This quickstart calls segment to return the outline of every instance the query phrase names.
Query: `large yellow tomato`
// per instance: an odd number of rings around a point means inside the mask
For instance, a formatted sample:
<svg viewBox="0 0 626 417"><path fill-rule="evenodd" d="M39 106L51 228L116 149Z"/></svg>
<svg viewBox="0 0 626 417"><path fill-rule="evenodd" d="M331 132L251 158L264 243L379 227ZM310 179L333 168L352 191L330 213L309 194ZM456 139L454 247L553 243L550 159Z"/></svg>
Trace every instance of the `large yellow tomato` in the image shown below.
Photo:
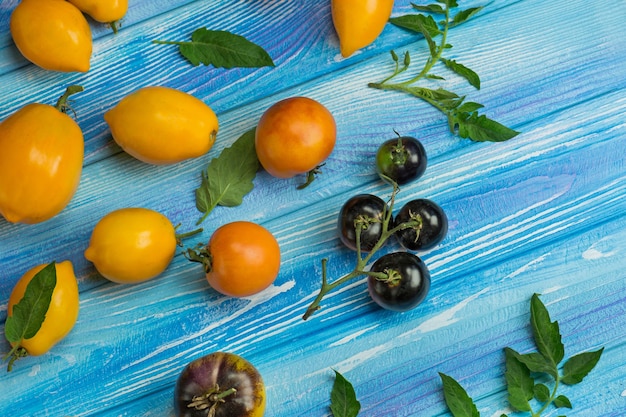
<svg viewBox="0 0 626 417"><path fill-rule="evenodd" d="M20 346L30 355L35 356L41 355L47 352L73 329L77 319L79 310L79 290L72 263L68 261L63 261L55 264L56 276L56 283L48 309L41 327L33 337L19 342ZM37 273L47 265L42 264L31 269L22 276L13 289L8 302L8 317L12 316L14 307L24 296L27 286Z"/></svg>
<svg viewBox="0 0 626 417"><path fill-rule="evenodd" d="M139 283L155 277L163 272L168 266L174 256L177 244L176 231L169 219L160 213L150 209L142 208L122 208L109 213L102 218L96 225L92 233L89 245L84 254L86 259L92 262L100 274L111 281L119 283Z"/></svg>
<svg viewBox="0 0 626 417"><path fill-rule="evenodd" d="M358 50L372 43L382 32L391 15L394 0L331 0L331 10L333 23L339 38L340 44L340 50L343 57L348 57Z"/></svg>
<svg viewBox="0 0 626 417"><path fill-rule="evenodd" d="M44 69L65 72L87 72L90 67L90 59L92 51L92 39L90 27L86 19L80 10L73 5L64 0L22 0L13 11L10 20L10 31L17 48L28 60Z"/></svg>
<svg viewBox="0 0 626 417"><path fill-rule="evenodd" d="M217 117L211 108L203 102L190 94L171 88L159 86L151 86L142 88L126 96L114 107L105 113L104 117L111 130L112 135L117 144L128 153L141 161L154 164L170 164L205 155L214 144L219 127Z"/></svg>
<svg viewBox="0 0 626 417"><path fill-rule="evenodd" d="M111 23L115 32L116 29L114 24L125 16L128 8L128 0L67 0L95 20L104 23Z"/></svg>
<svg viewBox="0 0 626 417"><path fill-rule="evenodd" d="M80 128L72 118L53 106L45 104L34 103L24 106L0 123L0 214L10 222L37 223L47 220L62 211L73 197L78 186L82 169L84 150L83 136Z"/></svg>

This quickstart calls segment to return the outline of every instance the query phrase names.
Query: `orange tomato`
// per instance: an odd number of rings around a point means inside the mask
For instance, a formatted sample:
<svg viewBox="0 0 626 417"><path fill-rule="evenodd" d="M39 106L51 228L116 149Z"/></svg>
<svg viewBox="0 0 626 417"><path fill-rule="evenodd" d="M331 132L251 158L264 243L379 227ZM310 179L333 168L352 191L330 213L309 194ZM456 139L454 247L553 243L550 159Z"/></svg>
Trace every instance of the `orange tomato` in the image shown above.
<svg viewBox="0 0 626 417"><path fill-rule="evenodd" d="M340 42L340 50L343 57L348 57L358 50L373 43L382 32L391 15L394 2L393 0L331 0L331 6L332 20Z"/></svg>
<svg viewBox="0 0 626 417"><path fill-rule="evenodd" d="M236 297L243 297L255 294L265 289L275 281L280 269L280 247L273 235L265 228L255 223L246 221L237 221L220 226L212 235L206 248L194 253L190 259L204 264L207 280L212 288L225 295Z"/></svg>
<svg viewBox="0 0 626 417"><path fill-rule="evenodd" d="M255 145L258 158L264 169L273 176L280 178L289 178L312 171L325 161L331 153L336 143L336 124L333 116L329 110L320 103L307 97L293 97L279 101L265 111L259 121L255 134Z"/></svg>

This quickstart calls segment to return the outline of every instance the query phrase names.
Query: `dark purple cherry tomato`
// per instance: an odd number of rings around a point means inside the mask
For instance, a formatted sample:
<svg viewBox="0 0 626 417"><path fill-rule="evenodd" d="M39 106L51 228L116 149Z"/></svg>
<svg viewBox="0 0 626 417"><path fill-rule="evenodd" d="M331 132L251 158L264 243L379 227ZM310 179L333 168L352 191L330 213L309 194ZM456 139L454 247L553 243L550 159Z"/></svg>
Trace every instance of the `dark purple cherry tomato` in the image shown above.
<svg viewBox="0 0 626 417"><path fill-rule="evenodd" d="M404 222L415 221L419 223L417 226L397 231L396 236L402 246L407 249L415 251L426 250L433 248L443 240L447 233L448 229L448 222L446 214L441 207L432 201L427 199L417 199L409 202L404 205L395 217L394 224L397 225Z"/></svg>
<svg viewBox="0 0 626 417"><path fill-rule="evenodd" d="M372 276L368 276L368 287L371 298L381 307L393 311L407 311L416 307L424 300L430 288L430 273L424 262L414 254L407 252L394 252L382 256L373 264L370 270L374 272L381 272L387 274L387 279L380 279Z"/></svg>
<svg viewBox="0 0 626 417"><path fill-rule="evenodd" d="M252 364L241 357L232 353L216 352L190 362L181 373L176 383L174 406L177 417L263 417L266 401L265 387L260 374Z"/></svg>
<svg viewBox="0 0 626 417"><path fill-rule="evenodd" d="M382 199L374 195L368 194L361 194L350 198L342 207L339 214L338 223L340 238L344 245L353 250L357 248L356 240L357 226L361 225L360 240L360 247L362 252L370 252L382 235L384 215L388 210L387 205Z"/></svg>
<svg viewBox="0 0 626 417"><path fill-rule="evenodd" d="M421 143L414 137L400 136L396 139L391 139L384 142L379 148L376 155L376 163L377 171L383 180L389 178L399 185L405 184L415 180L422 176L426 169L427 165L427 157L425 149Z"/></svg>

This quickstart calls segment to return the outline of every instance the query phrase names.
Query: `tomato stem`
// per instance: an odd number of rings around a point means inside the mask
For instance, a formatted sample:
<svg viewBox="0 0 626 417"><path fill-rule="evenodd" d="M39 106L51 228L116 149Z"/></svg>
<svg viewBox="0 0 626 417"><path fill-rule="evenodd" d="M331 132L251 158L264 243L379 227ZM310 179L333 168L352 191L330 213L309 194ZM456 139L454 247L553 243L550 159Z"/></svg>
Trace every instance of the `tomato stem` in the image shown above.
<svg viewBox="0 0 626 417"><path fill-rule="evenodd" d="M203 231L203 228L199 228L188 232L180 233L175 234L176 241L178 246L183 246L182 241L182 240L200 233ZM180 223L175 226L175 232L181 225Z"/></svg>
<svg viewBox="0 0 626 417"><path fill-rule="evenodd" d="M28 356L28 352L18 343L3 357L3 361L9 359L7 367L7 372L11 372L13 368L14 363L19 359Z"/></svg>
<svg viewBox="0 0 626 417"><path fill-rule="evenodd" d="M322 173L321 169L320 168L326 164L324 163L317 166L311 170L307 172L307 177L306 182L298 186L297 189L300 190L305 188L309 185L315 180L317 175Z"/></svg>
<svg viewBox="0 0 626 417"><path fill-rule="evenodd" d="M56 109L66 114L68 110L71 110L71 108L68 104L68 100L70 96L76 93L83 91L83 87L78 85L69 85L66 89L63 95L60 97L55 105Z"/></svg>
<svg viewBox="0 0 626 417"><path fill-rule="evenodd" d="M420 226L418 222L413 220L396 225L390 229L389 226L392 222L392 218L393 208L396 196L399 191L398 185L392 179L384 178L392 183L393 190L387 207L384 208L382 226L383 230L380 238L364 258L360 248L360 238L362 227L361 222L355 225L356 232L355 241L357 256L357 261L354 270L332 282L329 282L327 276L327 258L322 259L322 284L319 293L307 309L302 318L306 320L321 308L320 304L324 296L338 287L357 277L365 275L384 280L390 278L388 274L366 271L367 264L370 262L376 252L385 245L383 244L399 230Z"/></svg>

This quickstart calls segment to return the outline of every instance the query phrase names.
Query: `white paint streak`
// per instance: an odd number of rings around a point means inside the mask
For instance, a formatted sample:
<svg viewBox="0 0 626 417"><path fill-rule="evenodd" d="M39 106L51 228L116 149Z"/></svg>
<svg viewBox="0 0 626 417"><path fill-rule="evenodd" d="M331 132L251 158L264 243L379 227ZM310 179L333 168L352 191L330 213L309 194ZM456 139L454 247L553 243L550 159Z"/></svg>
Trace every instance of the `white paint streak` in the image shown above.
<svg viewBox="0 0 626 417"><path fill-rule="evenodd" d="M37 376L41 368L40 369L40 365L36 365L32 366L30 371L28 375L29 377L33 377Z"/></svg>
<svg viewBox="0 0 626 417"><path fill-rule="evenodd" d="M355 339L365 333L378 327L378 325L374 325L374 326L369 327L350 334L339 340L329 345L329 347L334 347L342 345L347 343Z"/></svg>
<svg viewBox="0 0 626 417"><path fill-rule="evenodd" d="M465 308L470 302L476 299L481 295L489 291L489 286L479 292L463 300L453 307L423 322L416 330L423 333L433 331L452 324L459 320L456 316L458 312Z"/></svg>
<svg viewBox="0 0 626 417"><path fill-rule="evenodd" d="M519 268L503 278L503 280L514 278L522 274L530 269L537 264L543 262L550 253L547 253L531 261L525 265Z"/></svg>
<svg viewBox="0 0 626 417"><path fill-rule="evenodd" d="M394 347L394 343L386 343L367 350L365 350L336 364L333 368L344 374L350 371L358 366L363 363L364 363L380 354L385 353Z"/></svg>
<svg viewBox="0 0 626 417"><path fill-rule="evenodd" d="M588 260L595 260L612 256L616 253L613 251L608 252L604 253L592 247L588 249L582 254L583 259Z"/></svg>

